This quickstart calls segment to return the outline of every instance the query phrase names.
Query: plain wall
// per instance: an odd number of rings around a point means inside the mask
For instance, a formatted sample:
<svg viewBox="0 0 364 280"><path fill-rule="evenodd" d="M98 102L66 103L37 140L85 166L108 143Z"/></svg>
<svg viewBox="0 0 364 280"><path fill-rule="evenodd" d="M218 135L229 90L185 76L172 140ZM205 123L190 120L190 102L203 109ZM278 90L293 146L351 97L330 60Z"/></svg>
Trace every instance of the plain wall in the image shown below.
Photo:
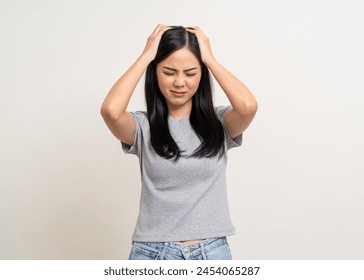
<svg viewBox="0 0 364 280"><path fill-rule="evenodd" d="M130 250L131 238L138 212L140 181L138 161L135 156L123 154L120 143L107 128L100 114L100 106L111 87L141 53L148 37L158 23L189 26L199 25L208 36L216 59L247 85L259 101L259 110L253 123L244 134L243 146L229 151L228 186L231 214L238 233L229 239L234 259L364 259L364 147L364 95L363 76L364 70L363 1L316 0L300 1L227 1L161 1L91 1L25 1L0 0L1 58L0 115L0 259L126 259ZM128 107L130 111L145 109L142 78ZM215 81L215 105L229 104L225 95Z"/></svg>

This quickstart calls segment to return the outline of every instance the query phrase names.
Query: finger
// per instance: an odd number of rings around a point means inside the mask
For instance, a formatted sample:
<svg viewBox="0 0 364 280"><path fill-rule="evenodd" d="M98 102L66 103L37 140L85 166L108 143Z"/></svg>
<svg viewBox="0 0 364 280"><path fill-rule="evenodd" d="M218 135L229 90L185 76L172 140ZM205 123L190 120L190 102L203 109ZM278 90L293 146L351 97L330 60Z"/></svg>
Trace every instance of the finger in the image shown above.
<svg viewBox="0 0 364 280"><path fill-rule="evenodd" d="M156 35L158 33L162 30L166 28L167 27L168 27L167 25L163 24L158 24L156 28L154 30L152 34L152 35Z"/></svg>
<svg viewBox="0 0 364 280"><path fill-rule="evenodd" d="M192 26L191 27L187 27L185 28L189 31L197 31L197 30L196 26Z"/></svg>
<svg viewBox="0 0 364 280"><path fill-rule="evenodd" d="M203 36L205 35L202 31L198 26L195 26L191 27L187 27L187 31L191 31L190 32L195 34L195 35L199 34Z"/></svg>
<svg viewBox="0 0 364 280"><path fill-rule="evenodd" d="M168 26L164 26L163 28L159 30L157 34L155 34L156 37L161 38L164 33L168 30L172 28L173 27Z"/></svg>
<svg viewBox="0 0 364 280"><path fill-rule="evenodd" d="M206 38L206 36L199 26L195 26L194 29L203 36L205 36Z"/></svg>
<svg viewBox="0 0 364 280"><path fill-rule="evenodd" d="M197 31L193 28L195 27L187 27L186 30L187 31L191 33L196 34Z"/></svg>
<svg viewBox="0 0 364 280"><path fill-rule="evenodd" d="M161 33L162 34L166 31L172 28L172 27L167 25L163 25L158 31L158 33Z"/></svg>

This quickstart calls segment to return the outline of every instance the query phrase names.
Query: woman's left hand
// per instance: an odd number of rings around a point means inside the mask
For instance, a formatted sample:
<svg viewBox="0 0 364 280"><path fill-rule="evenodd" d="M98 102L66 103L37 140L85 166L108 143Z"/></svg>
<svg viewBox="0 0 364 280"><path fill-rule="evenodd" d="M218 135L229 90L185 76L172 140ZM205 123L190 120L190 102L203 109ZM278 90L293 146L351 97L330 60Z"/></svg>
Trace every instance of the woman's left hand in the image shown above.
<svg viewBox="0 0 364 280"><path fill-rule="evenodd" d="M206 64L208 64L208 62L214 59L210 44L209 39L202 31L198 26L194 26L196 27L187 27L187 31L193 33L197 38L201 54L201 58L203 63Z"/></svg>

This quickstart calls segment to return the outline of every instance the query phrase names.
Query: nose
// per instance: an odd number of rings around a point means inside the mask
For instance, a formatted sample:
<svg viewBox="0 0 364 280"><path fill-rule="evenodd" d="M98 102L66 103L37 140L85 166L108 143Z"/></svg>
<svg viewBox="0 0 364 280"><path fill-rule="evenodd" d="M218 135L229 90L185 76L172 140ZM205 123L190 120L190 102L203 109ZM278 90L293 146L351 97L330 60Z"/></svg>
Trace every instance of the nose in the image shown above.
<svg viewBox="0 0 364 280"><path fill-rule="evenodd" d="M181 75L177 75L174 81L174 86L177 87L183 87L185 85L185 81L183 76Z"/></svg>

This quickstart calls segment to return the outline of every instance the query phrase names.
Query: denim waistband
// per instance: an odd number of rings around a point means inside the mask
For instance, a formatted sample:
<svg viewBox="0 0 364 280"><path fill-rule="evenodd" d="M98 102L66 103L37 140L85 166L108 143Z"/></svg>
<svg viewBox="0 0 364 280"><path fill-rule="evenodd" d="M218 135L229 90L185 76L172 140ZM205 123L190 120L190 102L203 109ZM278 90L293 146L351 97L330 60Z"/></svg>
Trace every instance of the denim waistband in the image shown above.
<svg viewBox="0 0 364 280"><path fill-rule="evenodd" d="M202 254L205 260L204 252L212 250L216 248L228 243L226 237L219 237L217 238L211 238L207 239L200 243L190 245L186 245L176 242L142 242L134 241L132 246L142 247L146 246L149 249L153 249L157 252L161 252L161 259L163 259L166 254L179 256L186 255L192 255L198 251ZM202 250L195 250L200 249Z"/></svg>

